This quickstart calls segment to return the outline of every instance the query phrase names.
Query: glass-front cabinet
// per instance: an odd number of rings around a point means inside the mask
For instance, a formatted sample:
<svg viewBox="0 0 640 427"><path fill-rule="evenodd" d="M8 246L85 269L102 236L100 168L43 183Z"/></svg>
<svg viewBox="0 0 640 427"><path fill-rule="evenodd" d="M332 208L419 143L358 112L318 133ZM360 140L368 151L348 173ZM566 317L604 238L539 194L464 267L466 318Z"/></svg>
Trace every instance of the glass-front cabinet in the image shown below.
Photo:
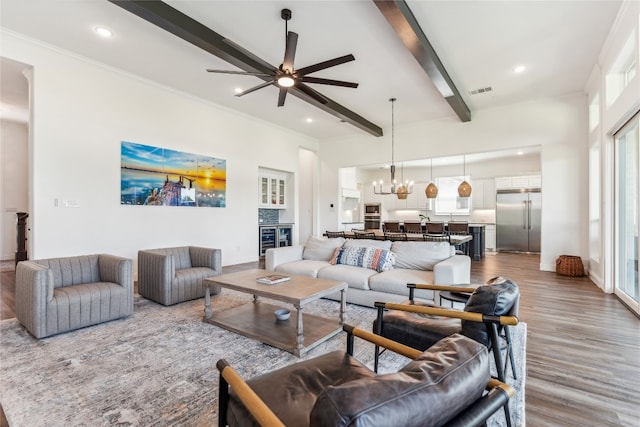
<svg viewBox="0 0 640 427"><path fill-rule="evenodd" d="M266 208L285 209L287 206L287 183L285 175L271 174L261 174L259 177L259 207Z"/></svg>

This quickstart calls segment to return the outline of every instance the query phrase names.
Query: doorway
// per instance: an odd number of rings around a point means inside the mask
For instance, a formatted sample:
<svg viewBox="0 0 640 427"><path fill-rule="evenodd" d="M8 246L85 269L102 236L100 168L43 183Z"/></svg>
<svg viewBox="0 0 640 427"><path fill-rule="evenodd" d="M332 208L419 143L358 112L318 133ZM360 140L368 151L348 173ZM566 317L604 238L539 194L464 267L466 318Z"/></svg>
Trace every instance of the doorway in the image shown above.
<svg viewBox="0 0 640 427"><path fill-rule="evenodd" d="M640 292L638 259L640 251L639 229L640 217L640 113L634 116L629 122L614 135L615 165L615 228L614 241L615 255L614 292L625 304L638 314L640 314Z"/></svg>
<svg viewBox="0 0 640 427"><path fill-rule="evenodd" d="M9 260L13 261L18 248L17 241L17 212L28 212L29 204L28 190L29 170L28 154L29 150L29 75L33 67L2 57L0 61L0 102L2 106L0 120L0 209L1 215L0 236L0 260L5 261Z"/></svg>

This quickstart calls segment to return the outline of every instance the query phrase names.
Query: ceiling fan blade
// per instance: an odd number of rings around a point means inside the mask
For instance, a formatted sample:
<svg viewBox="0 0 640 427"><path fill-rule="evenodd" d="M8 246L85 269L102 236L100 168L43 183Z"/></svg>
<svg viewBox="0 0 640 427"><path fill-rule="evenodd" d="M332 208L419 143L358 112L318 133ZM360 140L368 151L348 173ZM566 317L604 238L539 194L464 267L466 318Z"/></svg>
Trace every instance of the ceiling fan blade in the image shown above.
<svg viewBox="0 0 640 427"><path fill-rule="evenodd" d="M289 31L287 35L286 46L282 68L287 71L291 73L294 69L293 67L297 44L298 34L294 32Z"/></svg>
<svg viewBox="0 0 640 427"><path fill-rule="evenodd" d="M232 74L240 75L261 76L273 76L265 73L255 72L238 71L228 70L208 69L205 71L213 73Z"/></svg>
<svg viewBox="0 0 640 427"><path fill-rule="evenodd" d="M261 84L251 88L243 91L243 92L237 94L234 96L240 97L245 95L263 88L268 86L274 84L274 81L268 81L270 82L265 82Z"/></svg>
<svg viewBox="0 0 640 427"><path fill-rule="evenodd" d="M279 92L278 103L278 107L280 107L284 106L285 100L287 93L287 88L280 88Z"/></svg>
<svg viewBox="0 0 640 427"><path fill-rule="evenodd" d="M320 93L309 87L304 84L299 84L295 87L308 96L314 99L314 100L323 104L327 104L328 100L322 95Z"/></svg>
<svg viewBox="0 0 640 427"><path fill-rule="evenodd" d="M296 80L306 83L322 84L354 88L357 88L359 84L357 83L342 81L330 79L318 78L314 77L302 76Z"/></svg>
<svg viewBox="0 0 640 427"><path fill-rule="evenodd" d="M342 64L348 62L355 60L355 57L351 54L325 61L296 70L296 75L301 76L315 72L321 70Z"/></svg>

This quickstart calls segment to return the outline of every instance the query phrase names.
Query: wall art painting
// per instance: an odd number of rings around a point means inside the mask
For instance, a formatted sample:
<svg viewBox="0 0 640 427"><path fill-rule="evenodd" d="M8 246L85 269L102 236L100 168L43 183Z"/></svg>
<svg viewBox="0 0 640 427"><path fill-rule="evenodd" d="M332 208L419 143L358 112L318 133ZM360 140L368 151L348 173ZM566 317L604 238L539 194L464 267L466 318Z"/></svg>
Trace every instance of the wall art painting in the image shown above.
<svg viewBox="0 0 640 427"><path fill-rule="evenodd" d="M200 207L226 207L226 160L162 148L122 141L121 146L121 205L179 206Z"/></svg>

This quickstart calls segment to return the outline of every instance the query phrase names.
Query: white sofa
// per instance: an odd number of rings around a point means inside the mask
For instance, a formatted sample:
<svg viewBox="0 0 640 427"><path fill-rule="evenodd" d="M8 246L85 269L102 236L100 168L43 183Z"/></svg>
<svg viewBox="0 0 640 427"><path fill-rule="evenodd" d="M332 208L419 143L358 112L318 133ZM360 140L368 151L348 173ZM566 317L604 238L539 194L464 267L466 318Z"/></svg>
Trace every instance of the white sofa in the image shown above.
<svg viewBox="0 0 640 427"><path fill-rule="evenodd" d="M267 249L265 256L265 269L281 273L314 277L343 281L348 284L347 302L373 307L376 301L393 302L402 302L408 298L407 283L431 283L451 285L456 284L466 285L470 283L470 257L463 255L456 255L453 247L446 242L398 241L386 241L362 239L320 238L312 236L304 245ZM348 265L332 260L338 248L350 248L371 247L386 250L393 263L393 267L389 269L378 268L378 270L355 265ZM416 291L416 299L435 302L434 291ZM339 292L329 298L339 299Z"/></svg>

